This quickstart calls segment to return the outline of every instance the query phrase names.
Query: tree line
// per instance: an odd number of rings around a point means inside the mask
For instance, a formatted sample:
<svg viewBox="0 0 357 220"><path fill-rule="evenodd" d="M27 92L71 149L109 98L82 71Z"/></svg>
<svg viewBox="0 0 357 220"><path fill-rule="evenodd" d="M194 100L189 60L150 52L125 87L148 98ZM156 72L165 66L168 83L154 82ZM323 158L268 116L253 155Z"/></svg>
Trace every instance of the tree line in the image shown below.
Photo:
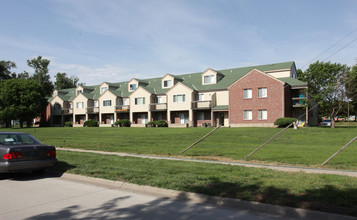
<svg viewBox="0 0 357 220"><path fill-rule="evenodd" d="M27 61L28 66L34 69L33 75L25 71L20 73L12 72L12 69L16 68L16 64L11 61L0 60L0 122L7 127L11 127L11 120L20 120L20 126L23 127L23 122L27 122L27 126L31 126L33 119L37 117L41 117L41 125L45 126L45 113L48 102L48 98L52 96L54 89L59 90L69 88L76 88L79 84L79 78L75 76L67 76L67 74L58 72L55 76L55 82L53 83L50 78L49 69L50 60L39 57Z"/></svg>
<svg viewBox="0 0 357 220"><path fill-rule="evenodd" d="M310 67L304 71L300 70L297 71L298 79L307 83L308 85L308 97L306 101L310 107L318 107L318 111L320 116L326 116L332 118L332 128L335 128L335 118L338 116L342 116L347 117L348 113L351 115L357 115L357 64L351 67L337 63L325 62L318 61L308 66Z"/></svg>

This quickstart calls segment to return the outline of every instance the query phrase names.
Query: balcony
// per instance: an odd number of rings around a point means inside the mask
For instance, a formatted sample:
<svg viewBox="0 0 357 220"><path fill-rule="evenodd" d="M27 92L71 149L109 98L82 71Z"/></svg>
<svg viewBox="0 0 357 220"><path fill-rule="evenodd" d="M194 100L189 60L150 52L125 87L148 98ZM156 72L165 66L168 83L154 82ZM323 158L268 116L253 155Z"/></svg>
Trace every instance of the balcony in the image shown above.
<svg viewBox="0 0 357 220"><path fill-rule="evenodd" d="M150 104L150 111L166 111L167 109L167 103L154 103Z"/></svg>
<svg viewBox="0 0 357 220"><path fill-rule="evenodd" d="M115 106L115 112L129 112L130 106L128 105L119 105Z"/></svg>
<svg viewBox="0 0 357 220"><path fill-rule="evenodd" d="M73 109L71 108L63 108L62 111L63 116L64 115L68 115L73 114Z"/></svg>
<svg viewBox="0 0 357 220"><path fill-rule="evenodd" d="M211 103L211 101L192 101L192 109L196 110L199 109L210 109L212 108Z"/></svg>
<svg viewBox="0 0 357 220"><path fill-rule="evenodd" d="M86 114L94 114L99 113L99 107L87 107L86 110Z"/></svg>
<svg viewBox="0 0 357 220"><path fill-rule="evenodd" d="M297 97L293 97L292 99L292 103L293 107L297 108L302 107L306 106L305 105L304 99L306 98Z"/></svg>

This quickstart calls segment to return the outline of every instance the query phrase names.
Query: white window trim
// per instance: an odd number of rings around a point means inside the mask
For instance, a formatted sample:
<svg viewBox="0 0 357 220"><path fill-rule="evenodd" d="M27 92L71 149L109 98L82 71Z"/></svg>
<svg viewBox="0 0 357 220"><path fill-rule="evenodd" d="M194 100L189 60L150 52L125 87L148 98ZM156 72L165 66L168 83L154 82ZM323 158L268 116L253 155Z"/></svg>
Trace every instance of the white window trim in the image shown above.
<svg viewBox="0 0 357 220"><path fill-rule="evenodd" d="M84 102L76 102L76 108L79 109L83 109L84 107Z"/></svg>
<svg viewBox="0 0 357 220"><path fill-rule="evenodd" d="M139 97L135 98L134 102L135 100L135 105L145 105L145 97ZM142 100L140 103L139 100Z"/></svg>
<svg viewBox="0 0 357 220"><path fill-rule="evenodd" d="M267 88L265 87L261 87L263 88L258 88L258 94L258 98L267 98L267 94L268 96L267 92ZM260 95L260 92L259 91L263 91L265 88L265 94L264 95L266 96L263 96L263 92L261 97Z"/></svg>
<svg viewBox="0 0 357 220"><path fill-rule="evenodd" d="M179 94L177 95L173 95L173 102L176 103L182 103L186 101L185 94ZM179 101L178 97L182 97Z"/></svg>
<svg viewBox="0 0 357 220"><path fill-rule="evenodd" d="M106 107L112 106L112 100L103 100L103 106ZM109 105L105 104L108 102L109 102Z"/></svg>
<svg viewBox="0 0 357 220"><path fill-rule="evenodd" d="M268 118L268 113L266 109L260 109L262 110L258 110L258 120L267 120ZM265 112L265 118L262 116L264 116L263 112Z"/></svg>
<svg viewBox="0 0 357 220"><path fill-rule="evenodd" d="M203 84L215 84L214 79L214 75L204 75L203 80Z"/></svg>
<svg viewBox="0 0 357 220"><path fill-rule="evenodd" d="M243 113L243 120L247 121L251 121L252 119L252 110L244 110ZM249 112L251 113L247 116L250 116L250 119L249 117L247 118L245 117L247 112L248 114Z"/></svg>
<svg viewBox="0 0 357 220"><path fill-rule="evenodd" d="M172 87L172 80L170 79L166 80L164 80L163 83L163 88L168 88ZM165 83L166 81L167 85L165 87Z"/></svg>
<svg viewBox="0 0 357 220"><path fill-rule="evenodd" d="M252 89L243 89L243 99L252 99ZM249 91L250 91L250 93L246 93Z"/></svg>

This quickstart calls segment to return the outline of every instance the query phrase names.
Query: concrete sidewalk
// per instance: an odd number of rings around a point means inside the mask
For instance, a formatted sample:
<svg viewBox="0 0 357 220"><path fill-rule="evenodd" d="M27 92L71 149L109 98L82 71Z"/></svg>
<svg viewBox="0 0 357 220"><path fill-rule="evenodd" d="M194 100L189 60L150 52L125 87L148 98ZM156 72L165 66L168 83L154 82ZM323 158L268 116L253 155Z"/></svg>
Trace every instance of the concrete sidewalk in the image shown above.
<svg viewBox="0 0 357 220"><path fill-rule="evenodd" d="M243 201L238 199L234 199L214 196L209 196L196 193L184 192L167 189L158 188L150 186L144 186L118 181L113 181L104 179L82 176L71 174L63 174L61 178L62 179L95 185L106 188L120 190L145 195L166 199L170 199L172 201L181 201L187 204L195 205L210 206L219 209L225 209L235 211L238 213L243 212L252 216L257 216L251 219L275 219L284 219L295 220L299 219L310 220L348 220L357 219L354 217L308 210L261 203L255 202ZM221 217L215 216L217 217L210 216L209 219L218 219ZM248 219L246 216L241 219Z"/></svg>
<svg viewBox="0 0 357 220"><path fill-rule="evenodd" d="M55 149L60 150L78 152L95 153L97 154L112 155L124 157L124 156L128 157L132 157L152 159L171 160L178 161L182 161L197 162L204 163L223 164L237 166L251 167L260 168L264 168L281 171L290 172L300 172L320 174L329 174L349 176L353 177L357 177L357 171L341 170L315 168L289 166L267 165L250 163L246 162L236 162L218 161L204 160L184 158L175 157L155 156L147 155L131 154L127 153L109 152L89 150L76 149L70 148L57 148Z"/></svg>

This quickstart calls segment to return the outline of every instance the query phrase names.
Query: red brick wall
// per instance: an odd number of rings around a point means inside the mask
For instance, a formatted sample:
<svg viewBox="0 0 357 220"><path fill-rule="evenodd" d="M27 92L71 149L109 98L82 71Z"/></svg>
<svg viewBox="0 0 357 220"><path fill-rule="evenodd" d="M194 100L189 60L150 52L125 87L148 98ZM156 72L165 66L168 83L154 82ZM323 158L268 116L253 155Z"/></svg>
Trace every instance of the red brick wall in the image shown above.
<svg viewBox="0 0 357 220"><path fill-rule="evenodd" d="M229 89L229 116L231 125L237 124L241 124L274 123L277 118L284 117L285 108L284 105L285 98L283 98L284 94L284 84L270 76L257 70L252 70L252 71L232 85ZM262 88L267 87L267 98L258 98L258 88ZM243 99L243 89L252 89L252 99ZM252 110L252 120L243 120L243 110ZM267 110L267 120L258 120L258 110Z"/></svg>

